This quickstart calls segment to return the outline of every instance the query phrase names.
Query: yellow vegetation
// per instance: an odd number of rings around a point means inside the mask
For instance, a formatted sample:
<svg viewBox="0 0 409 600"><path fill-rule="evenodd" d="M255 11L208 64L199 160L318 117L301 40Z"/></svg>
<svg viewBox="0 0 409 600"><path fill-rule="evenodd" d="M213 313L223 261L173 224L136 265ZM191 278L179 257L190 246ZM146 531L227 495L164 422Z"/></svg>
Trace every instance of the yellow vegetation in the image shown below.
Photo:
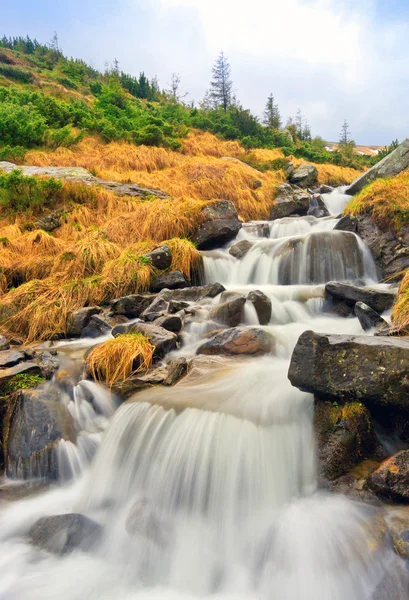
<svg viewBox="0 0 409 600"><path fill-rule="evenodd" d="M138 333L132 333L128 334L124 334L109 340L93 348L88 356L87 361L88 368L94 379L98 379L110 386L117 382L123 382L130 376L135 373L148 369L151 364L153 353L155 348L146 337Z"/></svg>
<svg viewBox="0 0 409 600"><path fill-rule="evenodd" d="M408 270L400 283L397 300L393 308L392 315L391 314L393 328L397 333L401 333L407 335L409 334L409 272Z"/></svg>
<svg viewBox="0 0 409 600"><path fill-rule="evenodd" d="M349 185L360 175L360 172L354 169L330 164L315 164L318 171L318 180L320 184L324 184L332 186Z"/></svg>

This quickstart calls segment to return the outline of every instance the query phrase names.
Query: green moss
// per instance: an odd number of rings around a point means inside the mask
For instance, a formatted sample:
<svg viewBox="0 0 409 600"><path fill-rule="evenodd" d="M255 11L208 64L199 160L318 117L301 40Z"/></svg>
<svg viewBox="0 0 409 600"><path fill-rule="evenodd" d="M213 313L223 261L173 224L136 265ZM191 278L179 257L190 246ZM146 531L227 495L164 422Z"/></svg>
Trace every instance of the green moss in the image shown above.
<svg viewBox="0 0 409 600"><path fill-rule="evenodd" d="M22 373L16 375L4 383L0 387L0 396L8 395L18 390L23 389L35 388L45 381L44 377L40 375L33 375Z"/></svg>

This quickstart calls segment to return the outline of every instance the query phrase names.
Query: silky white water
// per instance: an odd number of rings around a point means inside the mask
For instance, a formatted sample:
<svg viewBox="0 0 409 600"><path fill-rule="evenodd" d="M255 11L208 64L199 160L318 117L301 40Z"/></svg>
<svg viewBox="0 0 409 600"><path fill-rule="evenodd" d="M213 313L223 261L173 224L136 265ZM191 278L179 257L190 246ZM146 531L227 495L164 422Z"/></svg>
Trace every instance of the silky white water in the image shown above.
<svg viewBox="0 0 409 600"><path fill-rule="evenodd" d="M290 234L287 223L270 226L271 239L252 238L256 244L242 260L232 259L226 249L205 254L206 280L222 282L228 289L244 294L260 288L272 301L272 318L266 329L276 338L274 354L258 358L195 357L188 375L174 388L154 388L137 394L117 410L106 392L88 382L81 382L65 400L78 428L77 443L63 442L59 451L64 480L43 495L0 506L0 600L183 600L192 598L302 600L407 600L404 562L377 538L376 508L353 503L344 497L318 491L313 426L313 397L292 387L287 378L289 359L299 335L307 329L326 332L363 333L357 319L340 318L325 311L324 284L332 274L349 281L373 282L377 277L371 257L355 234L342 235L331 231L328 218L314 223L293 217ZM104 526L102 541L94 550L56 557L27 544L27 532L39 517L70 512L82 513ZM194 357L205 333L221 326L208 318L220 298L202 300L201 307L188 317L181 350L174 353ZM255 325L258 316L249 301L244 312L244 325Z"/></svg>

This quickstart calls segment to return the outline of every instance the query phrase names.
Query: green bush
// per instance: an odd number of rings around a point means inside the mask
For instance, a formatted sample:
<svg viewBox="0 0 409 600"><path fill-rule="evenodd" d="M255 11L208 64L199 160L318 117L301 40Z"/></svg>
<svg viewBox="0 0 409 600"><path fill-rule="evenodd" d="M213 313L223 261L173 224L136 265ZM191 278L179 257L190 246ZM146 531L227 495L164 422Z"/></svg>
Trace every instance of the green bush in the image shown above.
<svg viewBox="0 0 409 600"><path fill-rule="evenodd" d="M63 183L52 178L47 179L43 179L30 176L24 176L20 170L16 169L9 173L0 173L0 205L13 211L18 211L50 206L55 195L62 187Z"/></svg>
<svg viewBox="0 0 409 600"><path fill-rule="evenodd" d="M0 161L17 162L21 162L24 160L27 150L21 146L12 146L8 145L0 148Z"/></svg>
<svg viewBox="0 0 409 600"><path fill-rule="evenodd" d="M13 66L2 64L0 64L0 74L7 78L12 79L20 83L28 84L33 82L34 78L33 74L29 72Z"/></svg>

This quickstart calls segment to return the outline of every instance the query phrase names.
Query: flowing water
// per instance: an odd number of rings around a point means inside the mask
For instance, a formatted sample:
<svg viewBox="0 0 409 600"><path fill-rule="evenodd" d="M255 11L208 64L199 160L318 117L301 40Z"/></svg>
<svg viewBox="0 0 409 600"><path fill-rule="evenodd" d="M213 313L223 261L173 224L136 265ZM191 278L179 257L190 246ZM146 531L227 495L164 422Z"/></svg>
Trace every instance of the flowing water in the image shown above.
<svg viewBox="0 0 409 600"><path fill-rule="evenodd" d="M245 293L258 288L272 300L272 319L266 327L277 340L274 355L249 359L195 358L188 376L173 388L155 388L140 393L115 411L115 401L99 385L82 381L62 399L72 415L78 435L76 443L63 441L58 449L62 481L42 495L1 506L0 517L0 600L82 600L189 599L193 598L299 600L405 600L408 596L404 563L383 543L375 509L335 495L318 491L313 428L313 397L292 387L287 378L289 359L299 335L307 329L325 332L363 333L357 319L342 319L328 313L323 286L330 278L376 285L376 272L371 256L359 238L351 233L331 231L338 219L334 216L326 218L303 217L283 219L268 224L252 223L244 226L238 237L255 243L242 260L232 258L227 248L205 253L206 280L222 282L227 289ZM71 512L83 513L104 526L103 538L96 549L56 558L27 544L27 532L39 517ZM181 349L174 353L193 358L204 334L217 326L208 315L221 298L206 299L189 318ZM325 201L335 216L347 199L339 191ZM243 318L247 325L258 324L257 313L249 301Z"/></svg>

